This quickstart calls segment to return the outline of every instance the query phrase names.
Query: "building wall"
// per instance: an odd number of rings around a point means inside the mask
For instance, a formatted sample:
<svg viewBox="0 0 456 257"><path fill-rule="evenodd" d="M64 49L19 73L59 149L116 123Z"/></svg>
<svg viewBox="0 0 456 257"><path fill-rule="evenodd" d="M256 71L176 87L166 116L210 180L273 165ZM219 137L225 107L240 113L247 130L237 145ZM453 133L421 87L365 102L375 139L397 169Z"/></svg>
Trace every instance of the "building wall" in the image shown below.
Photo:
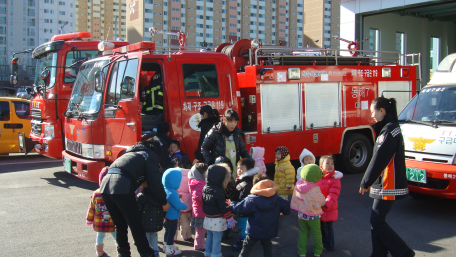
<svg viewBox="0 0 456 257"><path fill-rule="evenodd" d="M77 18L75 28L77 32L90 32L93 40L115 40L118 38L126 39L127 0L75 0L77 8L73 9Z"/></svg>
<svg viewBox="0 0 456 257"><path fill-rule="evenodd" d="M199 47L203 45L216 46L222 43L246 38L259 41L266 45L285 45L293 47L302 47L303 0L234 0L223 1L213 0L199 1L191 0L174 0L170 1L158 0L138 0L142 9L138 10L144 15L143 23L130 21L127 16L127 40L132 43L144 40L152 40L148 32L144 33L150 27L155 27L159 30L164 30L176 32L182 31L187 34L186 46L192 46ZM166 35L157 35L152 39L157 45L168 46L178 44L177 37ZM143 39L138 38L143 33Z"/></svg>
<svg viewBox="0 0 456 257"><path fill-rule="evenodd" d="M76 18L75 11L75 0L55 0L51 1L35 0L39 6L36 11L37 11L39 31L37 31L38 38L38 42L36 46L44 43L49 41L55 35L75 32L75 22ZM63 25L63 31L60 30ZM64 25L66 21L68 24Z"/></svg>
<svg viewBox="0 0 456 257"><path fill-rule="evenodd" d="M400 32L405 34L405 53L421 53L422 75L422 86L425 86L430 79L431 67L430 62L430 45L431 37L436 37L440 38L440 55L439 62L450 53L456 52L456 26L453 22L431 21L427 19L404 16L392 13L364 17L363 28L363 35L369 35L369 29L379 29L379 51L396 51L396 32ZM367 43L363 43L363 49L368 49Z"/></svg>
<svg viewBox="0 0 456 257"><path fill-rule="evenodd" d="M340 0L304 0L304 22L303 26L304 40L304 47L307 47L307 43L311 47L329 48L333 49L338 47L338 43L337 40L332 38L332 35L339 35Z"/></svg>

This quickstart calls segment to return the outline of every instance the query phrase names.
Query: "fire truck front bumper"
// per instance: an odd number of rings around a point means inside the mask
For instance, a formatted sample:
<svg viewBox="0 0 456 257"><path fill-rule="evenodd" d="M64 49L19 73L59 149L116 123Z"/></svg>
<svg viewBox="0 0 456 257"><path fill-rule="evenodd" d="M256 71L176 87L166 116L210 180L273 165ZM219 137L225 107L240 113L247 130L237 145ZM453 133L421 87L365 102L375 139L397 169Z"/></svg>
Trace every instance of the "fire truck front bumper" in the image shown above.
<svg viewBox="0 0 456 257"><path fill-rule="evenodd" d="M47 157L58 159L62 159L62 138L57 137L49 138L45 138L31 134L30 139L34 142L33 149L38 153Z"/></svg>
<svg viewBox="0 0 456 257"><path fill-rule="evenodd" d="M82 179L94 182L98 182L99 171L106 166L104 160L99 160L87 159L73 155L73 154L65 150L62 153L62 159L65 169L65 171Z"/></svg>
<svg viewBox="0 0 456 257"><path fill-rule="evenodd" d="M451 199L456 199L456 165L449 164L431 163L419 161L410 160L406 160L406 164L407 168L413 168L421 172L425 172L426 178L425 183L421 182L411 181L409 175L408 187L411 192L441 197Z"/></svg>

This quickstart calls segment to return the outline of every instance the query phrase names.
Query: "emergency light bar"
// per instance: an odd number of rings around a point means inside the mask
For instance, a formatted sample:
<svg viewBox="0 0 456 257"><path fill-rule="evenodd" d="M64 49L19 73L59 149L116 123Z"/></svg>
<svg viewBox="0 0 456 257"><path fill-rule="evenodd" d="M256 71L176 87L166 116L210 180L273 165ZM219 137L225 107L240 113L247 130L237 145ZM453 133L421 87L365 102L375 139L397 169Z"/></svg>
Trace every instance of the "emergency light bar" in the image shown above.
<svg viewBox="0 0 456 257"><path fill-rule="evenodd" d="M68 40L80 39L85 38L90 38L92 37L90 33L88 32L76 32L74 33L70 33L66 34L56 35L51 38L51 41Z"/></svg>
<svg viewBox="0 0 456 257"><path fill-rule="evenodd" d="M139 42L137 43L113 49L113 53L122 53L133 52L143 50L150 50L151 52L155 50L155 42Z"/></svg>

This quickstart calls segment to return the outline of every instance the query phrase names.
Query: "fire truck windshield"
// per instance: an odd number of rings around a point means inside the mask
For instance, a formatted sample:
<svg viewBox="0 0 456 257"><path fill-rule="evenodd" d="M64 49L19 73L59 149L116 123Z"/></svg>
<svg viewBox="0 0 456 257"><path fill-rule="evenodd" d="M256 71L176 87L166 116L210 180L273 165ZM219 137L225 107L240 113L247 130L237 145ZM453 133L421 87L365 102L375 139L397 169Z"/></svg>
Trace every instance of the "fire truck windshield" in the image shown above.
<svg viewBox="0 0 456 257"><path fill-rule="evenodd" d="M456 117L456 86L436 86L425 88L409 102L407 106L403 110L398 117L399 121L421 123L421 122L437 124L450 124L455 125Z"/></svg>
<svg viewBox="0 0 456 257"><path fill-rule="evenodd" d="M103 67L105 65L109 63L109 59L102 60L90 61L84 63L81 67L78 73L70 99L66 114L69 115L93 115L98 113L101 105L105 78L101 80L98 76L103 73L99 73Z"/></svg>
<svg viewBox="0 0 456 257"><path fill-rule="evenodd" d="M48 70L50 70L49 83L47 86L47 89L51 88L55 85L56 77L56 67L48 67L50 66L57 66L58 53L56 52L50 52L48 53L40 56L41 58L37 60L34 78L34 85L44 87L44 83L46 82L41 79L41 73L44 69L46 66Z"/></svg>

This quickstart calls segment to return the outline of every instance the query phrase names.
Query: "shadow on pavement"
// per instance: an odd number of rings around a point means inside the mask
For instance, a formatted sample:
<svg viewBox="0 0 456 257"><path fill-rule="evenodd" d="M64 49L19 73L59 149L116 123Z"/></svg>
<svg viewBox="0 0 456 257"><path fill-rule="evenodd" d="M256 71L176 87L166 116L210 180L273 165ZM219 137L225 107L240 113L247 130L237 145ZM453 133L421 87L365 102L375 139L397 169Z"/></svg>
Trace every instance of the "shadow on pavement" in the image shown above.
<svg viewBox="0 0 456 257"><path fill-rule="evenodd" d="M0 156L0 174L13 172L33 170L47 168L52 168L62 166L63 168L62 160L54 159L39 155L27 155L29 156L21 155L16 155L14 156Z"/></svg>
<svg viewBox="0 0 456 257"><path fill-rule="evenodd" d="M98 183L87 181L79 178L68 173L63 171L58 171L60 172L55 172L53 173L54 177L52 178L40 178L44 180L45 180L51 185L60 187L70 189L70 187L77 187L82 189L93 190L97 189L99 187Z"/></svg>

